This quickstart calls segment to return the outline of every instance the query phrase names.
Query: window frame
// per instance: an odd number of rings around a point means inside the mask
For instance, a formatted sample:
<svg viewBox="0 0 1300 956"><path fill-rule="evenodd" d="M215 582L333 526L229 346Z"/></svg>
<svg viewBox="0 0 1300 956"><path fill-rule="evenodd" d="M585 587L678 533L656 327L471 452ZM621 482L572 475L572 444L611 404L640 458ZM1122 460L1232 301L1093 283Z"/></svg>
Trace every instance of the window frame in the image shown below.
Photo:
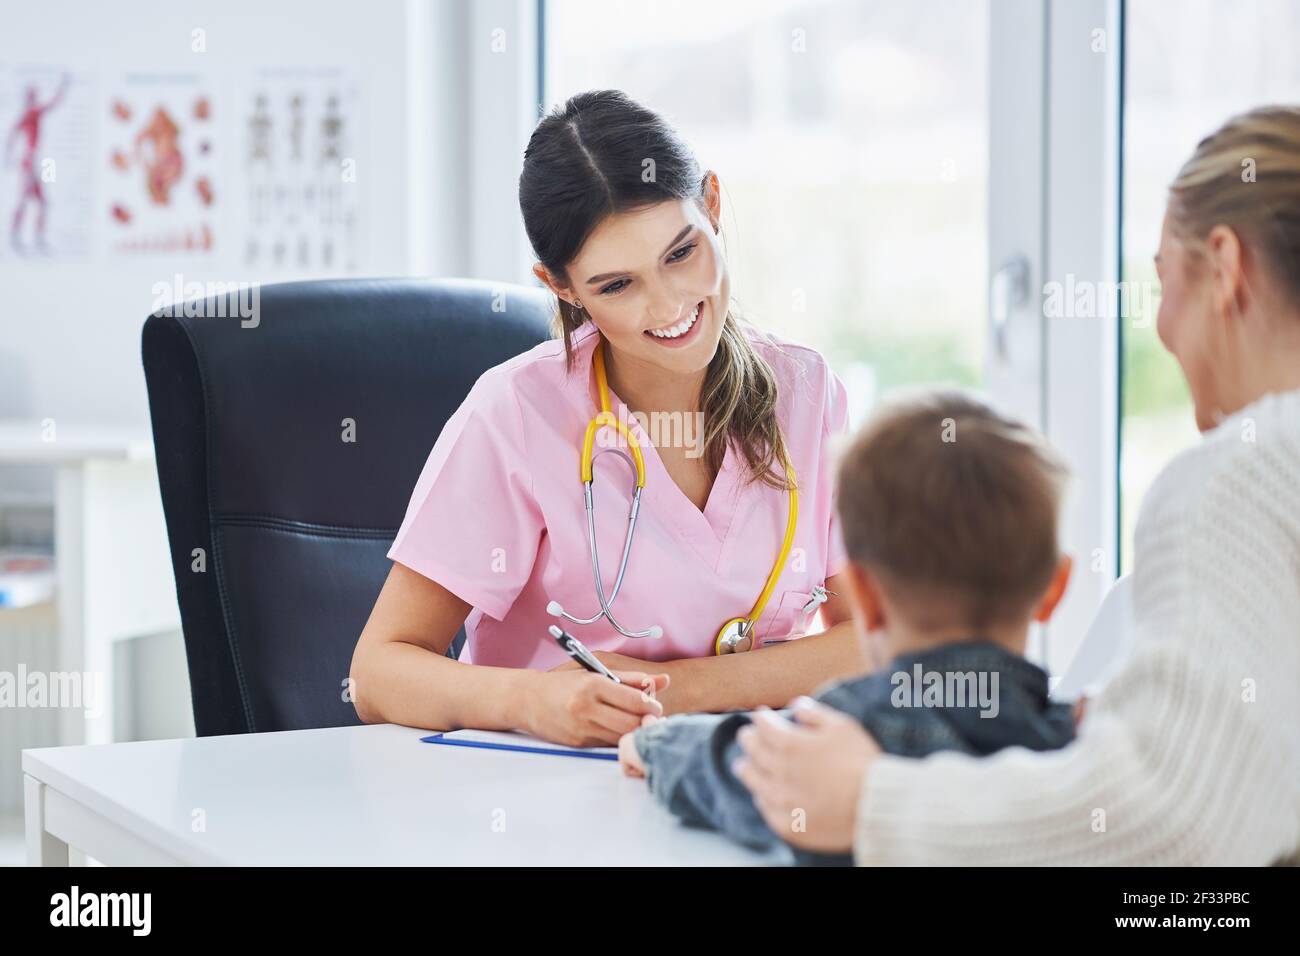
<svg viewBox="0 0 1300 956"><path fill-rule="evenodd" d="M1050 624L1040 628L1030 655L1057 676L1067 668L1119 566L1119 319L1110 306L1098 317L1064 318L1047 316L1048 282L1094 282L1099 296L1120 279L1120 147L1122 92L1122 0L1013 0L993 4L990 11L990 288L1000 264L1018 257L1028 265L1030 294L1006 323L1009 359L999 365L995 348L996 330L990 320L986 386L993 403L1039 427L1068 462L1073 476L1061 527L1062 549L1075 560L1071 583ZM1092 50L1096 29L1104 31L1104 53Z"/></svg>

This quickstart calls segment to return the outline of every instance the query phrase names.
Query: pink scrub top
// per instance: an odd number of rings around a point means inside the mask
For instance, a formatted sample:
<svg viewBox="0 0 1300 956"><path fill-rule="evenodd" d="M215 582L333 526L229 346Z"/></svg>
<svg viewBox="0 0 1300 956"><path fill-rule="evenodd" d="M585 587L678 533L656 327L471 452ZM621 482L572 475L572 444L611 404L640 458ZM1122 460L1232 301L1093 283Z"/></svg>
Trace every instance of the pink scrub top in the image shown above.
<svg viewBox="0 0 1300 956"><path fill-rule="evenodd" d="M718 630L728 619L748 615L778 554L787 521L788 494L759 482L746 483L743 456L729 448L702 512L687 498L668 473L644 428L610 389L611 409L632 428L643 450L646 482L624 582L611 610L626 630L661 626L662 638L625 638L602 617L586 626L560 621L545 611L552 599L574 616L589 617L598 610L588 544L580 461L584 430L598 409L592 397L592 354L601 335L589 320L573 334L574 367L567 373L563 343L554 339L485 372L444 427L422 471L388 556L454 593L472 606L460 661L486 665L548 669L569 660L546 631L557 622L591 649L617 652L649 661L711 656ZM741 327L774 371L779 387L777 414L800 489L797 528L792 549L756 629L759 645L803 636L815 612L803 612L814 588L840 572L847 563L833 504L833 437L846 431L847 400L843 385L818 352L741 323ZM596 458L593 487L601 566L607 596L611 592L626 533L633 474L622 459L612 452ZM616 432L602 428L596 449L617 443Z"/></svg>

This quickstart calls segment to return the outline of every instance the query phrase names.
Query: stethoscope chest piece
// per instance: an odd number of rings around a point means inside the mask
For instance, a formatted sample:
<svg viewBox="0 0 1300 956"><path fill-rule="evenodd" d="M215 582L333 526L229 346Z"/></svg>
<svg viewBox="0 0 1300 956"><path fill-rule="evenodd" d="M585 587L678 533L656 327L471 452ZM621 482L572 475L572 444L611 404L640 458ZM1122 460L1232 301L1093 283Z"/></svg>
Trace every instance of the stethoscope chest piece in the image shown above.
<svg viewBox="0 0 1300 956"><path fill-rule="evenodd" d="M733 618L723 625L717 636L715 644L715 655L721 655L746 651L753 648L752 623L748 618Z"/></svg>

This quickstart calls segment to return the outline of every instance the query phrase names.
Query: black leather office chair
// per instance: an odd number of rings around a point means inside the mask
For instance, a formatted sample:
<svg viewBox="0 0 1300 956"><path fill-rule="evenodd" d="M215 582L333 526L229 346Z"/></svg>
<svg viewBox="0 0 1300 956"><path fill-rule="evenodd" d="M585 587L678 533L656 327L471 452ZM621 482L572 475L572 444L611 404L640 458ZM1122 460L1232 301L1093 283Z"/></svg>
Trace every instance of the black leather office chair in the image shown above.
<svg viewBox="0 0 1300 956"><path fill-rule="evenodd" d="M547 339L551 305L542 290L476 281L401 279L301 282L260 287L253 319L240 320L238 293L207 299L200 317L150 315L143 328L142 345L158 469L185 640L197 734L208 735L336 726L358 723L344 686L355 644L390 566L386 555L430 448L481 372Z"/></svg>

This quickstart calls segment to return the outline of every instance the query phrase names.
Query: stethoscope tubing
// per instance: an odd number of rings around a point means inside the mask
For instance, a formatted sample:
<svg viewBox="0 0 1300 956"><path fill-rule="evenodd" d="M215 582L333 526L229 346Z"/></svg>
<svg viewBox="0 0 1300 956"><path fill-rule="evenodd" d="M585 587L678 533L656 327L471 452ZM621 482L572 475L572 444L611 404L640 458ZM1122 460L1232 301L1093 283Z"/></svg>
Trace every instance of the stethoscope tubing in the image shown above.
<svg viewBox="0 0 1300 956"><path fill-rule="evenodd" d="M657 624L640 631L631 630L621 625L613 615L612 606L619 593L626 571L639 513L640 497L645 482L644 469L639 443L634 435L614 418L609 408L608 390L599 342L592 360L602 407L586 428L580 462L592 570L600 610L586 619L572 615L552 600L547 612L579 625L589 625L603 617L622 635L629 638L661 637L662 630ZM625 460L633 474L633 488L626 536L612 592L606 596L601 572L594 509L594 466L596 458L608 451L613 451ZM718 654L736 650L739 639L746 637L762 612L781 573L793 542L798 512L798 493L793 467L787 459L785 465L789 492L789 506L786 529L778 556L750 613L744 618L735 618L725 623L716 640ZM603 426L615 428L631 443L635 460L620 449L608 448L592 454L596 431ZM739 626L734 636L728 635L734 624Z"/></svg>
<svg viewBox="0 0 1300 956"><path fill-rule="evenodd" d="M636 481L635 464L628 455L619 449L609 448L599 452L592 458L593 470L596 457L611 451L624 459L633 473L633 485L627 532L612 591L606 598L600 564L594 508L593 481L584 481L584 502L588 532L588 541L595 588L601 610L587 618L580 618L562 610L559 615L575 624L588 625L604 617L622 635L629 638L644 638L654 636L659 629L654 627L635 632L622 626L613 615L612 606L617 597L625 576L639 513L642 488Z"/></svg>

